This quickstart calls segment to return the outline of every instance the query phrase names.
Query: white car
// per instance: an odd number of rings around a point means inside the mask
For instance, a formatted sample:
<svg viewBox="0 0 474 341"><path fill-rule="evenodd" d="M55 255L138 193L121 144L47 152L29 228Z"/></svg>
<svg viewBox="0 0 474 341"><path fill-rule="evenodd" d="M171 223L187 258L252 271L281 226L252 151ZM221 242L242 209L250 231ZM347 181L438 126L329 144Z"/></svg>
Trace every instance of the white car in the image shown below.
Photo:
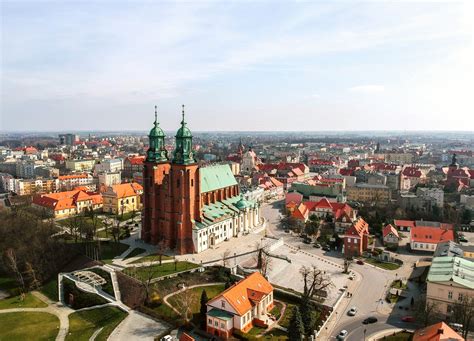
<svg viewBox="0 0 474 341"><path fill-rule="evenodd" d="M346 330L342 330L337 336L336 338L339 340L344 340L348 334L348 331Z"/></svg>
<svg viewBox="0 0 474 341"><path fill-rule="evenodd" d="M357 308L354 306L352 307L351 307L347 314L350 316L355 316L357 312Z"/></svg>
<svg viewBox="0 0 474 341"><path fill-rule="evenodd" d="M167 335L163 337L159 340L162 341L173 341L173 339L171 335Z"/></svg>

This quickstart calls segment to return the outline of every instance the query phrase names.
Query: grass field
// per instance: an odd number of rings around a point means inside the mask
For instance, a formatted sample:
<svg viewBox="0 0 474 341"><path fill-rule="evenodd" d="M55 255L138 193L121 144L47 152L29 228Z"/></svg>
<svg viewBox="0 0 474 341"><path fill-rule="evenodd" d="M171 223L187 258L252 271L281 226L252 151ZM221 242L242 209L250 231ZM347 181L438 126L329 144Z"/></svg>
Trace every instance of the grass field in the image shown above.
<svg viewBox="0 0 474 341"><path fill-rule="evenodd" d="M0 290L3 290L11 294L18 286L17 282L13 279L9 277L5 276L0 276Z"/></svg>
<svg viewBox="0 0 474 341"><path fill-rule="evenodd" d="M36 312L18 312L16 313L10 313L0 314L0 336L0 340L16 341L33 340L37 341L50 340L55 340L60 324L58 318L52 314Z"/></svg>
<svg viewBox="0 0 474 341"><path fill-rule="evenodd" d="M287 303L287 306L284 314L282 318L279 323L279 325L285 328L288 328L289 326L290 320L292 316L295 305Z"/></svg>
<svg viewBox="0 0 474 341"><path fill-rule="evenodd" d="M158 261L159 261L159 255L155 254L151 254L140 258L130 263L133 264L145 262ZM173 257L162 255L161 257L162 261L166 260L170 260L174 258Z"/></svg>
<svg viewBox="0 0 474 341"><path fill-rule="evenodd" d="M148 279L151 272L152 278L156 278L160 277L174 273L199 267L199 265L193 263L182 261L184 262L170 263L164 263L160 266L159 264L150 266L142 267L136 267L126 268L124 271L126 274L136 278L142 281Z"/></svg>
<svg viewBox="0 0 474 341"><path fill-rule="evenodd" d="M109 242L105 242L107 243L101 243L101 258L100 260L105 263L108 264L112 263L113 258L120 255L121 254L130 247L128 245L121 243Z"/></svg>
<svg viewBox="0 0 474 341"><path fill-rule="evenodd" d="M366 258L365 261L366 262L375 266L379 267L383 269L390 270L395 270L399 268L400 266L399 264L393 263L380 262L380 261L372 259L373 258Z"/></svg>
<svg viewBox="0 0 474 341"><path fill-rule="evenodd" d="M207 291L206 292L208 299L212 299L219 294L224 291L224 284L218 284L220 285L215 285L202 287L198 287L189 289L193 294L194 300L193 298L193 303L191 307L193 314L200 313L200 300L203 289ZM171 305L175 306L177 301L183 293L178 294L170 297L168 301Z"/></svg>
<svg viewBox="0 0 474 341"><path fill-rule="evenodd" d="M69 318L70 324L69 333L65 340L70 340L87 341L97 329L103 327L102 331L97 336L94 340L107 340L108 337L115 328L127 315L126 313L115 307L106 307L101 308L77 312L70 315Z"/></svg>
<svg viewBox="0 0 474 341"><path fill-rule="evenodd" d="M20 296L11 297L6 299L0 300L0 309L24 308L42 308L47 307L47 304L34 296L33 294L27 293L22 301Z"/></svg>

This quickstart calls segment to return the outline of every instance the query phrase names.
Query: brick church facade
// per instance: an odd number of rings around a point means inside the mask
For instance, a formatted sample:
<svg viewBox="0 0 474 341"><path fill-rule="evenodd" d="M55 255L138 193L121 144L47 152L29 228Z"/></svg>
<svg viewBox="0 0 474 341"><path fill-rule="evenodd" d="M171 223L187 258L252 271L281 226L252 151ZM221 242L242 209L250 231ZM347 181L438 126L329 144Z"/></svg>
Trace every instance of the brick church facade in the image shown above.
<svg viewBox="0 0 474 341"><path fill-rule="evenodd" d="M178 254L186 254L200 252L212 247L219 243L249 232L255 228L263 226L264 220L260 216L259 207L257 203L245 200L240 194L238 185L228 165L217 165L205 167L200 167L194 157L192 146L192 135L184 118L184 105L181 126L176 134L175 150L170 158L165 148L165 134L159 126L155 109L155 120L154 125L149 134L149 147L143 167L143 212L141 238L148 243L161 245L168 249L174 250Z"/></svg>

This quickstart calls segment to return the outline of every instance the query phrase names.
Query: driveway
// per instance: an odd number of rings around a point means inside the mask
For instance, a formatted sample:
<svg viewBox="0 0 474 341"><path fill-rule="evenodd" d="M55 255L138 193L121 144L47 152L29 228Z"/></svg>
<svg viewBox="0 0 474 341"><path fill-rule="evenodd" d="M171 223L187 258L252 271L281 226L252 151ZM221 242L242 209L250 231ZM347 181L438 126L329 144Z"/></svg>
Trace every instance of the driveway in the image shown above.
<svg viewBox="0 0 474 341"><path fill-rule="evenodd" d="M109 336L108 340L120 340L133 341L146 340L153 341L157 335L158 335L169 329L171 327L166 323L161 321L159 322L137 311L131 311L127 317L121 322Z"/></svg>

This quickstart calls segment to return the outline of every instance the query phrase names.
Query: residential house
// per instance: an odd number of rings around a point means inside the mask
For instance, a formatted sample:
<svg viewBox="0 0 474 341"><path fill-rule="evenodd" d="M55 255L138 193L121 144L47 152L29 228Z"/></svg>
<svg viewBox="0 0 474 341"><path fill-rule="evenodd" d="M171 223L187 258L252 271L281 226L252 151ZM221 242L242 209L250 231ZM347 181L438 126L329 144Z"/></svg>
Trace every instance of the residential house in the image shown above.
<svg viewBox="0 0 474 341"><path fill-rule="evenodd" d="M63 218L73 216L85 211L86 209L99 210L102 206L102 196L98 193L87 192L83 190L74 190L72 191L68 191L55 193L36 195L33 199L32 205L37 208L44 209L55 218Z"/></svg>
<svg viewBox="0 0 474 341"><path fill-rule="evenodd" d="M136 183L124 183L107 187L106 191L102 193L103 199L103 211L106 212L116 214L122 214L134 211L138 211L142 208L141 199L141 195L143 192L143 188L140 184Z"/></svg>
<svg viewBox="0 0 474 341"><path fill-rule="evenodd" d="M435 324L422 328L415 330L414 334L411 341L462 341L466 340L444 322L440 322Z"/></svg>
<svg viewBox="0 0 474 341"><path fill-rule="evenodd" d="M343 237L344 241L344 247L343 252L346 257L358 256L362 255L363 252L367 250L368 246L369 230L369 225L360 217L356 222L351 225L346 231Z"/></svg>
<svg viewBox="0 0 474 341"><path fill-rule="evenodd" d="M445 241L454 241L454 234L453 230L445 227L423 226L417 226L411 228L410 233L410 245L412 250L417 251L423 251L434 252L438 243Z"/></svg>
<svg viewBox="0 0 474 341"><path fill-rule="evenodd" d="M211 300L207 303L206 328L207 332L220 338L227 339L237 330L246 333L254 326L266 327L270 321L269 312L274 307L273 294L273 287L258 271L254 273L241 280Z"/></svg>
<svg viewBox="0 0 474 341"><path fill-rule="evenodd" d="M389 224L384 227L383 232L383 241L386 246L394 248L398 247L399 243L400 237L397 230L393 225Z"/></svg>

